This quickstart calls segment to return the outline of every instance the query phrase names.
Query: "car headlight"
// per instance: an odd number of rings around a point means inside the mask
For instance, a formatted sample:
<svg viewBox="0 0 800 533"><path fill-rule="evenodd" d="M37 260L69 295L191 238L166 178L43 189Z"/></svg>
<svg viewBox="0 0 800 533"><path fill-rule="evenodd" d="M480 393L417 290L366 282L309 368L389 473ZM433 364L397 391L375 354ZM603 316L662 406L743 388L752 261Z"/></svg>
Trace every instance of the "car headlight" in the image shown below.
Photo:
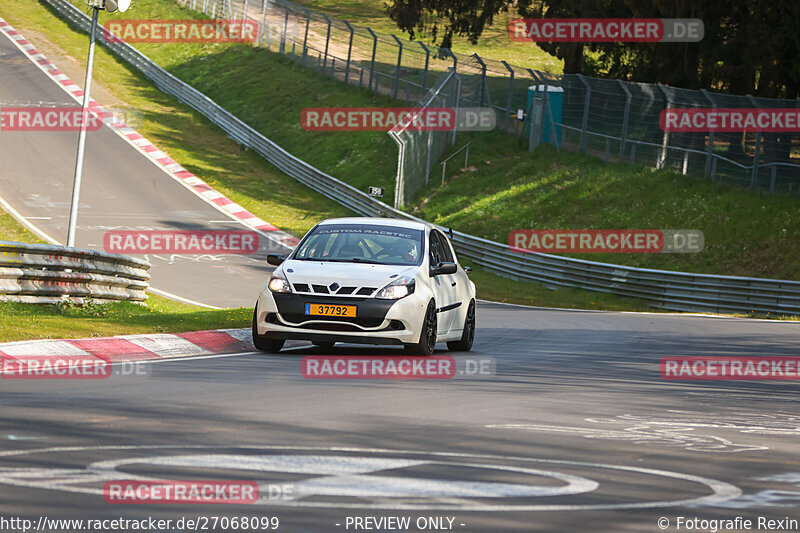
<svg viewBox="0 0 800 533"><path fill-rule="evenodd" d="M292 292L290 285L283 272L283 271L278 269L274 271L268 283L268 287L271 292L282 293L288 293Z"/></svg>
<svg viewBox="0 0 800 533"><path fill-rule="evenodd" d="M376 298L383 299L400 299L413 293L415 288L415 281L413 277L405 276L398 279L386 286L377 293Z"/></svg>

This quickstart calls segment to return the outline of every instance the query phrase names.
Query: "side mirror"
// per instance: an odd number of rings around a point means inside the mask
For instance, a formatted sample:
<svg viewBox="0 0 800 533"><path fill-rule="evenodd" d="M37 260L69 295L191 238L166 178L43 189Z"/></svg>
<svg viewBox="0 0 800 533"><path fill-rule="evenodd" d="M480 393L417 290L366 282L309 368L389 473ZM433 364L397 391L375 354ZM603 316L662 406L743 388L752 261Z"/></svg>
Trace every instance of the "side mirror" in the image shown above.
<svg viewBox="0 0 800 533"><path fill-rule="evenodd" d="M472 272L472 268L468 266L465 266L464 269L465 273L469 274L470 273Z"/></svg>
<svg viewBox="0 0 800 533"><path fill-rule="evenodd" d="M456 263L450 262L443 262L438 265L430 267L429 272L430 277L441 275L453 274L457 272L457 267Z"/></svg>
<svg viewBox="0 0 800 533"><path fill-rule="evenodd" d="M281 265L285 260L285 255L283 254L268 254L267 259L267 261L270 265L277 266Z"/></svg>

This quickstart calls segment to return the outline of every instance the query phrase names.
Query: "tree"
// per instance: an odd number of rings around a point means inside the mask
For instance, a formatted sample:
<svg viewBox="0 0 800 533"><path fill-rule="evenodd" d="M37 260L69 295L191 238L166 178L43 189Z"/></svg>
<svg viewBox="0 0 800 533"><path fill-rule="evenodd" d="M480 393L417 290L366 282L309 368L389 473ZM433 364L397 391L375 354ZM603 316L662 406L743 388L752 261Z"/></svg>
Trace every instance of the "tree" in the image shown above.
<svg viewBox="0 0 800 533"><path fill-rule="evenodd" d="M490 26L495 15L508 10L508 0L393 0L386 6L386 14L396 23L400 29L409 33L410 38L414 39L416 33L430 34L432 41L436 44L440 32L444 33L438 46L445 48L451 48L453 35L465 36L471 43L475 44L488 23Z"/></svg>

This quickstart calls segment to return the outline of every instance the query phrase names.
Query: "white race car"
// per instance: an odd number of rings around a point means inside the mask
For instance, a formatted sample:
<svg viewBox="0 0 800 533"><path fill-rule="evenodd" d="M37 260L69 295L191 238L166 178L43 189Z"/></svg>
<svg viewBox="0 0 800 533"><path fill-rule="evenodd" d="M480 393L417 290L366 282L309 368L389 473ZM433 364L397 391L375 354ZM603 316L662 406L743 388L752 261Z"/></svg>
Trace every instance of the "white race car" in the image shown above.
<svg viewBox="0 0 800 533"><path fill-rule="evenodd" d="M254 345L260 350L276 354L288 339L307 340L321 347L332 347L335 342L402 345L411 353L430 355L438 342L446 342L450 350L467 351L472 347L476 324L475 284L466 276L470 269L460 267L448 237L431 224L380 218L342 218L323 221L310 230L287 259L281 254L269 254L268 262L277 267L260 291L254 314L252 330Z"/></svg>

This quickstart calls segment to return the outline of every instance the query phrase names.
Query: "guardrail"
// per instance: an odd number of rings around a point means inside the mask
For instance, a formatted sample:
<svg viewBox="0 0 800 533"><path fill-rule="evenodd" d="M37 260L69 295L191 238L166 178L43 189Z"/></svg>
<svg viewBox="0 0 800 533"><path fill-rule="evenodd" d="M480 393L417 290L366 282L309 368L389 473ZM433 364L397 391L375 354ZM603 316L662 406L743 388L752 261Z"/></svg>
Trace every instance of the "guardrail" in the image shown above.
<svg viewBox="0 0 800 533"><path fill-rule="evenodd" d="M126 256L59 246L0 241L0 300L30 303L55 303L67 297L77 302L90 299L98 303L118 300L143 301L147 299L145 292L148 286L150 264L145 261Z"/></svg>
<svg viewBox="0 0 800 533"><path fill-rule="evenodd" d="M505 245L455 231L453 243L458 253L484 268L510 278L535 281L558 287L573 287L644 299L652 306L671 310L730 313L764 313L800 315L800 282L793 281L697 274L629 267L544 254L514 253ZM108 48L139 70L161 90L175 97L202 114L240 144L255 151L286 174L361 215L420 220L379 201L293 156L198 91L167 72L133 47L123 42L106 42L101 31L99 38ZM66 0L45 0L67 19L86 32L89 28L90 18Z"/></svg>

